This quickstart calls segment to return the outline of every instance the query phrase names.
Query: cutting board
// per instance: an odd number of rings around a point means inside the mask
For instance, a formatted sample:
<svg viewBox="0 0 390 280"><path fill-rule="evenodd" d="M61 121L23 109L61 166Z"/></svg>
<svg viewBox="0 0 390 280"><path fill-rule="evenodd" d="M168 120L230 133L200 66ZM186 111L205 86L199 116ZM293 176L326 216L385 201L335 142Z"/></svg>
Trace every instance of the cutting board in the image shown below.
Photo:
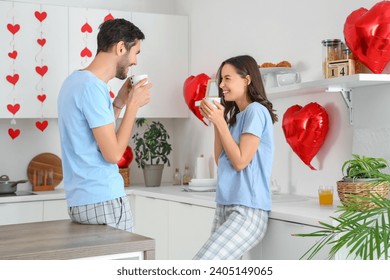
<svg viewBox="0 0 390 280"><path fill-rule="evenodd" d="M29 181L34 185L34 171L36 175L39 171L43 171L43 173L48 172L52 170L53 172L53 179L52 186L55 187L61 182L63 178L62 167L62 162L60 158L56 155L51 153L43 153L34 157L30 162L28 166L27 173Z"/></svg>

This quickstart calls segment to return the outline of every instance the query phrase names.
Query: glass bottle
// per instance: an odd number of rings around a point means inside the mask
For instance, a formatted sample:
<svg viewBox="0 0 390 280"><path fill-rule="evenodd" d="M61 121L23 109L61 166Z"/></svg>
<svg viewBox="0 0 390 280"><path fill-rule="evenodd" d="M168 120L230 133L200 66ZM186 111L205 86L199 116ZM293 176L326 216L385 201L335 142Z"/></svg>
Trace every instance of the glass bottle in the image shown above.
<svg viewBox="0 0 390 280"><path fill-rule="evenodd" d="M192 178L191 179L190 169L189 171L189 167L190 166L186 165L184 170L183 177L183 185L188 185Z"/></svg>
<svg viewBox="0 0 390 280"><path fill-rule="evenodd" d="M181 185L181 175L178 167L177 169L176 167L175 172L173 178L173 185Z"/></svg>

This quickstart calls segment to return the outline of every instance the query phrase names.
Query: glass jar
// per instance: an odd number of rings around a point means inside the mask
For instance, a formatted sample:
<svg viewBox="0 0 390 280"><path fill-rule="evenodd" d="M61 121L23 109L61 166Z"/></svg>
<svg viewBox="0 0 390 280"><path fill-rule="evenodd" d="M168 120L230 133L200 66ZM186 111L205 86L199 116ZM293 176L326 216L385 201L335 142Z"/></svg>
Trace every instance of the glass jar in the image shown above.
<svg viewBox="0 0 390 280"><path fill-rule="evenodd" d="M178 167L177 169L176 167L175 172L173 178L173 185L181 185L181 175Z"/></svg>
<svg viewBox="0 0 390 280"><path fill-rule="evenodd" d="M327 70L327 63L331 61L339 60L343 58L343 54L342 52L343 48L343 44L341 40L339 39L328 39L322 41L323 49L323 73L325 78L326 76L325 74Z"/></svg>

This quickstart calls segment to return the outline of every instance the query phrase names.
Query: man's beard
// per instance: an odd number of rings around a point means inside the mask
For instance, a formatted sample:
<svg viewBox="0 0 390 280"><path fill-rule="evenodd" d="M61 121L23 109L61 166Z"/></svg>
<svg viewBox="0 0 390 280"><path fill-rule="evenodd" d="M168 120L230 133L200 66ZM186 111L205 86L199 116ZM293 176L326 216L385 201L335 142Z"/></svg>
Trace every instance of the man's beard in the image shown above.
<svg viewBox="0 0 390 280"><path fill-rule="evenodd" d="M129 68L126 66L120 65L120 63L117 67L116 72L116 78L123 80L127 78L127 74L128 74L126 70Z"/></svg>

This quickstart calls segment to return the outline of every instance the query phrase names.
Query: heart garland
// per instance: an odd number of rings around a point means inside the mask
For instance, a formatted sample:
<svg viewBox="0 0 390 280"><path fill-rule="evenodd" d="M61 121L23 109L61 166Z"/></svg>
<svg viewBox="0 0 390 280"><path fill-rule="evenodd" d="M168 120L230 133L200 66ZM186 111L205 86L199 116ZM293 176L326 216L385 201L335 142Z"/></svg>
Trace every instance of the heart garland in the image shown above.
<svg viewBox="0 0 390 280"><path fill-rule="evenodd" d="M10 32L14 35L20 30L20 25L18 24L7 24L7 28L9 31Z"/></svg>
<svg viewBox="0 0 390 280"><path fill-rule="evenodd" d="M366 66L374 73L378 74L383 72L390 61L390 1L377 2L369 11L365 8L361 8L354 11L348 16L344 25L344 34L346 43L354 55Z"/></svg>
<svg viewBox="0 0 390 280"><path fill-rule="evenodd" d="M6 76L6 80L10 83L15 86L19 80L19 74L16 74L12 75L8 75Z"/></svg>
<svg viewBox="0 0 390 280"><path fill-rule="evenodd" d="M20 104L16 104L12 105L13 104L8 104L7 106L7 110L14 115L18 112L20 108Z"/></svg>
<svg viewBox="0 0 390 280"><path fill-rule="evenodd" d="M202 73L195 76L192 75L185 80L183 88L183 93L184 99L188 107L196 117L200 120L207 126L207 123L203 120L203 116L200 114L199 107L195 106L195 102L203 99L205 96L208 80L210 80L209 76L203 73Z"/></svg>
<svg viewBox="0 0 390 280"><path fill-rule="evenodd" d="M17 58L18 52L16 50L12 50L14 51L8 53L8 56L13 59L15 60Z"/></svg>
<svg viewBox="0 0 390 280"><path fill-rule="evenodd" d="M92 33L93 29L92 31L92 28L88 23L87 21L81 28L81 32L84 33Z"/></svg>
<svg viewBox="0 0 390 280"><path fill-rule="evenodd" d="M80 52L80 56L83 57L92 57L92 52L86 47Z"/></svg>
<svg viewBox="0 0 390 280"><path fill-rule="evenodd" d="M9 135L12 139L13 140L19 136L20 135L20 131L19 129L15 129L15 130L11 128L9 130L8 128L8 133Z"/></svg>
<svg viewBox="0 0 390 280"><path fill-rule="evenodd" d="M109 14L108 14L104 17L104 21L110 20L114 19L114 18L110 12Z"/></svg>
<svg viewBox="0 0 390 280"><path fill-rule="evenodd" d="M37 19L41 22L42 22L46 19L47 15L48 14L44 11L42 12L38 11L34 11L36 12L34 14Z"/></svg>
<svg viewBox="0 0 390 280"><path fill-rule="evenodd" d="M48 125L48 121L46 120L42 121L41 123L41 121L37 121L35 124L37 128L43 132L47 127Z"/></svg>
<svg viewBox="0 0 390 280"><path fill-rule="evenodd" d="M326 110L320 105L314 102L312 102L303 107L299 105L295 105L288 108L284 114L282 124L283 131L287 142L295 153L296 153L303 162L313 170L316 170L310 163L314 156L317 154L324 142L329 128L329 119Z"/></svg>

